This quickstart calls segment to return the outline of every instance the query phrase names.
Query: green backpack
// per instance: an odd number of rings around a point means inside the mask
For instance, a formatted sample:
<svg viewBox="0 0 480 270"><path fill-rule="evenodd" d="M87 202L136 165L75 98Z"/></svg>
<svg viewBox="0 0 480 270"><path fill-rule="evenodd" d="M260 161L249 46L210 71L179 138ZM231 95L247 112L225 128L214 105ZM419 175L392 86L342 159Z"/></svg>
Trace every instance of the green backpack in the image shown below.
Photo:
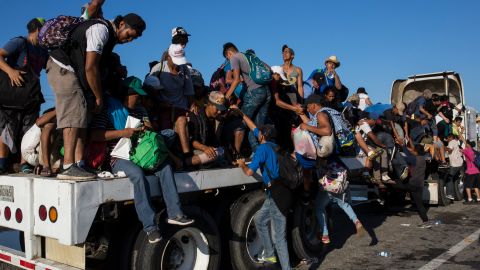
<svg viewBox="0 0 480 270"><path fill-rule="evenodd" d="M130 160L135 164L143 169L148 171L152 171L158 168L158 166L164 162L168 154L168 151L162 136L154 132L150 131L145 131L132 138L132 148L130 152Z"/></svg>

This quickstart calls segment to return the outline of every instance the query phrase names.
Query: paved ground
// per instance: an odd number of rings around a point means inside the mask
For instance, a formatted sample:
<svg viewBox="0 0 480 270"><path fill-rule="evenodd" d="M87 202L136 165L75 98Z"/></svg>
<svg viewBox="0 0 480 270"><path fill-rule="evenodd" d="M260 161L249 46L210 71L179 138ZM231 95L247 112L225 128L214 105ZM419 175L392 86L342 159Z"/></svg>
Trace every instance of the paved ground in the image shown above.
<svg viewBox="0 0 480 270"><path fill-rule="evenodd" d="M313 269L418 269L435 259L473 233L477 232L476 238L461 244L469 245L452 257L447 256L448 260L437 268L430 268L422 270L437 269L443 270L458 269L480 269L480 241L478 234L480 227L480 204L472 205L463 205L460 201L447 207L430 207L428 214L432 220L439 220L443 223L428 229L422 229L417 226L421 222L416 212L399 208L393 208L386 212L382 209L372 204L355 207L355 210L370 234L362 238L356 238L354 226L343 213L340 209L333 209L333 226L330 231L332 243L325 249L318 264L300 269ZM392 255L386 258L376 255L382 251L389 251ZM16 268L3 268L6 266L0 264L0 270L8 270Z"/></svg>
<svg viewBox="0 0 480 270"><path fill-rule="evenodd" d="M368 236L359 239L354 233L354 227L340 209L335 209L333 213L334 217L331 233L332 244L324 250L320 263L305 269L418 269L443 254L471 234L477 232L475 239L468 239L460 248L466 244L470 244L438 268L427 268L431 269L480 269L480 240L478 236L480 225L480 204L472 205L463 205L460 201L447 207L431 207L428 212L429 219L442 221L442 223L429 229L422 229L417 226L421 221L416 213L402 208L392 209L386 212L378 208L372 210L373 206L360 206L355 208L359 217L369 232ZM391 253L390 257L385 258L377 255L382 251L387 251Z"/></svg>

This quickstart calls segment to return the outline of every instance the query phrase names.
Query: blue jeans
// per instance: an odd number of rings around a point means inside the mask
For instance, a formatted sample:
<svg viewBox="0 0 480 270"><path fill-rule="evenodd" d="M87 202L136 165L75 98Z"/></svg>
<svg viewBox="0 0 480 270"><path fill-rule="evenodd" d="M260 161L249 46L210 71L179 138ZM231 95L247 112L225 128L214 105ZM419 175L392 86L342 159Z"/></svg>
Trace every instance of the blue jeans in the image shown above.
<svg viewBox="0 0 480 270"><path fill-rule="evenodd" d="M274 232L273 239L282 270L287 270L291 269L286 237L286 218L280 211L272 198L267 195L267 197L263 205L254 218L255 226L263 244L264 250L263 254L265 258L271 257L275 255L275 252L269 232L270 228L269 223L270 221Z"/></svg>
<svg viewBox="0 0 480 270"><path fill-rule="evenodd" d="M319 225L323 230L323 236L328 236L328 230L326 213L325 208L328 204L330 202L337 204L347 215L351 219L354 224L358 219L352 208L349 203L325 191L319 191L315 200L315 206L316 210L317 218Z"/></svg>
<svg viewBox="0 0 480 270"><path fill-rule="evenodd" d="M143 225L143 230L146 232L150 232L157 229L157 226L155 222L155 211L151 203L150 186L143 170L132 162L128 160L118 159L113 166L113 172L116 173L120 171L124 172L132 183L134 187L134 198L135 208L138 216ZM173 173L169 163L163 163L152 177L156 178L153 182L160 185L167 210L168 216L171 219L183 214L180 208L180 203Z"/></svg>
<svg viewBox="0 0 480 270"><path fill-rule="evenodd" d="M267 116L267 112L271 97L270 90L265 86L256 89L248 90L243 99L243 104L241 109L243 113L251 119L257 126L265 124ZM251 130L248 135L248 139L253 151L255 151L258 144L257 137L256 139Z"/></svg>

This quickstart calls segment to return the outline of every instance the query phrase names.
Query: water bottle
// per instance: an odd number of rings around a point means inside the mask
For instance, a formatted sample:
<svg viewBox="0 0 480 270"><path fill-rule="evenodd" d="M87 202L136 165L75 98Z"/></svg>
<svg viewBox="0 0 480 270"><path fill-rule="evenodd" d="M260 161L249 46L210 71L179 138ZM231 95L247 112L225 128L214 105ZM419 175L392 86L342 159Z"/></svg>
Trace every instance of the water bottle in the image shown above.
<svg viewBox="0 0 480 270"><path fill-rule="evenodd" d="M443 223L439 220L435 220L437 221L434 221L434 225L436 225L437 226L442 224Z"/></svg>
<svg viewBox="0 0 480 270"><path fill-rule="evenodd" d="M391 256L391 253L387 251L382 251L378 253L379 256L388 258L389 257Z"/></svg>
<svg viewBox="0 0 480 270"><path fill-rule="evenodd" d="M219 147L216 149L217 157L220 157L224 155L224 149L223 147Z"/></svg>

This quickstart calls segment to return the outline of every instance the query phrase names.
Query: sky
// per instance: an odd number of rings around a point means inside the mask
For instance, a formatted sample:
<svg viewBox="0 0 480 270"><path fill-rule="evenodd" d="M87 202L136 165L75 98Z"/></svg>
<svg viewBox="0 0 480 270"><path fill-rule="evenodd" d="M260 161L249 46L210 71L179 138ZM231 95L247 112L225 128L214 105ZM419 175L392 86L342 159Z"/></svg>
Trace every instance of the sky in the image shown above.
<svg viewBox="0 0 480 270"><path fill-rule="evenodd" d="M105 0L104 13L106 18L112 19L117 15L133 12L142 16L147 23L147 28L142 37L128 44L118 45L114 50L121 55L123 64L127 66L129 74L144 78L150 61L158 60L171 41L171 29L176 26L182 26L192 35L186 51L186 56L196 69L200 70L207 84L213 72L223 63L222 46L225 42L234 42L241 51L252 48L262 60L271 65L280 65L282 61L281 46L286 43L296 52L294 64L304 69L304 78L315 68L323 67L325 58L335 54L342 64L337 71L342 81L352 92L361 86L366 88L373 102L389 102L392 82L411 75L443 71L456 71L461 75L464 85L467 105L480 109L480 52L479 17L480 1L474 0L455 1L437 0L423 0L387 1L383 0L289 1L248 0L238 1L201 1ZM0 44L4 44L11 38L26 34L26 23L33 17L43 17L48 19L61 15L79 15L81 6L88 0L2 0L2 27L0 31ZM42 86L47 103L43 105L43 109L53 106L54 97L43 73Z"/></svg>

